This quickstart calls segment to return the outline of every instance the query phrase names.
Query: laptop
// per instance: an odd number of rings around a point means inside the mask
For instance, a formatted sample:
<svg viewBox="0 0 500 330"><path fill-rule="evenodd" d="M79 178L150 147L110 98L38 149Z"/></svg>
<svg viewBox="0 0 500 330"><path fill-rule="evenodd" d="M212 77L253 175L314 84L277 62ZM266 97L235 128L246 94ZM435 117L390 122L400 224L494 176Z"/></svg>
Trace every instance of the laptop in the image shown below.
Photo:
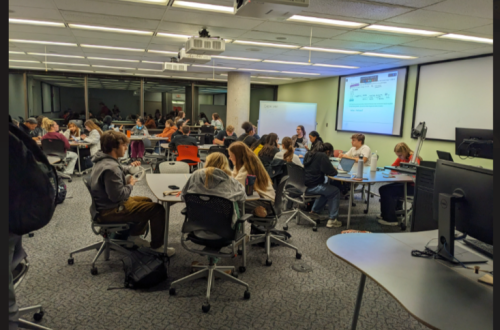
<svg viewBox="0 0 500 330"><path fill-rule="evenodd" d="M437 151L437 152L439 159L443 160L452 161L453 163L453 159L450 153L448 152L441 151Z"/></svg>
<svg viewBox="0 0 500 330"><path fill-rule="evenodd" d="M299 158L302 164L303 164L305 155L307 153L307 149L303 148L296 148L294 152L294 154L296 154ZM301 157L300 157L301 155L303 156Z"/></svg>
<svg viewBox="0 0 500 330"><path fill-rule="evenodd" d="M340 174L348 174L351 170L355 163L355 161L354 159L342 158L340 161L340 165L341 169L339 169L336 171Z"/></svg>

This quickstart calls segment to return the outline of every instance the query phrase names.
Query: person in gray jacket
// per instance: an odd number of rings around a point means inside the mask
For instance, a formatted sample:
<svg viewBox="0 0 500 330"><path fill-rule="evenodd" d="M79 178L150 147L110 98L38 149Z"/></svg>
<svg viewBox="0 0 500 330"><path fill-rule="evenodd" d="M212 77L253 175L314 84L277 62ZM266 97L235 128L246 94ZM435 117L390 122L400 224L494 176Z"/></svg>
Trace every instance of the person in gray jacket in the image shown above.
<svg viewBox="0 0 500 330"><path fill-rule="evenodd" d="M122 133L111 130L103 133L100 143L102 151L97 152L92 159L94 166L91 175L91 194L96 204L96 208L99 213L98 222L107 223L136 223L131 229L128 240L141 247L148 247L157 252L163 252L165 217L165 210L161 204L154 203L149 197L131 196L136 180L133 176L126 178L131 166L139 166L140 162L136 161L129 166L123 166L118 161L125 153L128 147L129 139ZM150 222L151 234L151 244L139 236L144 234L148 220ZM167 247L167 255L171 256L176 252L173 248Z"/></svg>

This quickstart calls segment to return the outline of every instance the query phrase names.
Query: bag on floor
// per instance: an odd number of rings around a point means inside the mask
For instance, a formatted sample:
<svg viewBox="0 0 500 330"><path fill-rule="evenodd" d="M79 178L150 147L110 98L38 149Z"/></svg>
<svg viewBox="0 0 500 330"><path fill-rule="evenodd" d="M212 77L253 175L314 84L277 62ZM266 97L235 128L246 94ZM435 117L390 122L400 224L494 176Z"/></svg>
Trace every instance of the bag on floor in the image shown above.
<svg viewBox="0 0 500 330"><path fill-rule="evenodd" d="M9 231L17 235L23 235L39 229L48 224L54 214L58 192L58 179L56 171L49 163L45 155L33 139L11 123L9 123Z"/></svg>
<svg viewBox="0 0 500 330"><path fill-rule="evenodd" d="M58 190L58 194L56 200L56 204L60 204L63 203L66 197L67 193L67 187L64 181L60 178L57 179L59 179Z"/></svg>
<svg viewBox="0 0 500 330"><path fill-rule="evenodd" d="M125 276L125 287L133 289L148 288L155 286L167 279L167 267L169 264L169 259L167 256L163 257L147 248L140 248L133 251L122 259Z"/></svg>

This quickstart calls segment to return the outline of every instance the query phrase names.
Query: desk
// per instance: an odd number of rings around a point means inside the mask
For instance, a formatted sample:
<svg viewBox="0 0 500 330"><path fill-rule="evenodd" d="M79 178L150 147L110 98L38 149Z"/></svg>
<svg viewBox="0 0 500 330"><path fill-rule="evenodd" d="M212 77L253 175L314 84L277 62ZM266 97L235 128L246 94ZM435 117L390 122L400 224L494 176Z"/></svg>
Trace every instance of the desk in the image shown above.
<svg viewBox="0 0 500 330"><path fill-rule="evenodd" d="M404 183L404 199L406 202L407 196L407 184L408 182L412 183L414 181L412 176L400 173L395 173L387 171L381 171L371 172L369 166L364 166L363 177L367 180L359 181L353 180L353 178L339 177L338 176L332 177L328 177L334 180L350 183L350 190L348 211L347 222L347 229L349 229L351 215L352 201L353 203L354 186L356 183L360 184L385 183L391 183L395 182ZM354 175L357 173L357 163L352 168L349 174ZM407 223L407 204L408 203L404 202L405 219L405 223ZM370 190L368 190L367 203L367 210L364 212L367 213L370 197ZM385 177L384 178L384 174L390 174L394 176L393 178Z"/></svg>
<svg viewBox="0 0 500 330"><path fill-rule="evenodd" d="M162 202L162 203L165 208L165 221L164 244L164 252L166 255L168 244L169 222L170 205L182 202L181 196L170 195L164 196L163 191L173 191L167 186L171 185L176 185L182 190L191 174L146 174L146 179L148 186L157 199ZM248 201L257 200L261 197L255 192L252 196L247 197ZM244 266L246 266L246 261L244 257ZM244 205L243 210L244 212Z"/></svg>
<svg viewBox="0 0 500 330"><path fill-rule="evenodd" d="M343 234L330 237L326 243L330 252L357 269L362 272L352 324L352 329L356 328L365 282L367 276L377 283L393 297L415 318L432 329L451 329L455 330L466 329L493 329L493 288L476 280L486 273L475 274L470 270L439 260L415 257L411 256L411 249L423 250L425 245L432 239L438 237L438 230L411 233L379 234ZM486 257L489 261L485 264L480 265L481 269L493 270L493 260ZM475 253L464 245L457 242L463 248Z"/></svg>

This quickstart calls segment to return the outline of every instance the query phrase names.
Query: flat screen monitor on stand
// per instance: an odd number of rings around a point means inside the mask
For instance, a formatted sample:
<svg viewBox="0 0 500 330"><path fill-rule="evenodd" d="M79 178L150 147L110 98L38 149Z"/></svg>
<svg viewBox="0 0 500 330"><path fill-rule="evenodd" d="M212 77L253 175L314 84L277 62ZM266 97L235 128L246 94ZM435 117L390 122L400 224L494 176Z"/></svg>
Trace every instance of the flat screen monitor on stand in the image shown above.
<svg viewBox="0 0 500 330"><path fill-rule="evenodd" d="M424 141L426 136L427 130L427 126L426 128L425 122L420 122L412 131L412 137L417 138L417 143L414 154L412 158L409 163L401 163L399 167L393 166L385 166L385 169L389 169L392 170L406 173L415 174L416 172L416 166L418 166L417 160Z"/></svg>
<svg viewBox="0 0 500 330"><path fill-rule="evenodd" d="M472 157L489 159L493 159L493 130L485 129L456 128L455 141L456 154L460 157Z"/></svg>
<svg viewBox="0 0 500 330"><path fill-rule="evenodd" d="M435 173L434 192L434 217L438 219L438 245L429 248L448 261L456 263L474 263L486 262L488 261L455 245L455 229L465 235L470 236L488 244L493 244L493 171L477 167L459 164L450 161L438 160Z"/></svg>

